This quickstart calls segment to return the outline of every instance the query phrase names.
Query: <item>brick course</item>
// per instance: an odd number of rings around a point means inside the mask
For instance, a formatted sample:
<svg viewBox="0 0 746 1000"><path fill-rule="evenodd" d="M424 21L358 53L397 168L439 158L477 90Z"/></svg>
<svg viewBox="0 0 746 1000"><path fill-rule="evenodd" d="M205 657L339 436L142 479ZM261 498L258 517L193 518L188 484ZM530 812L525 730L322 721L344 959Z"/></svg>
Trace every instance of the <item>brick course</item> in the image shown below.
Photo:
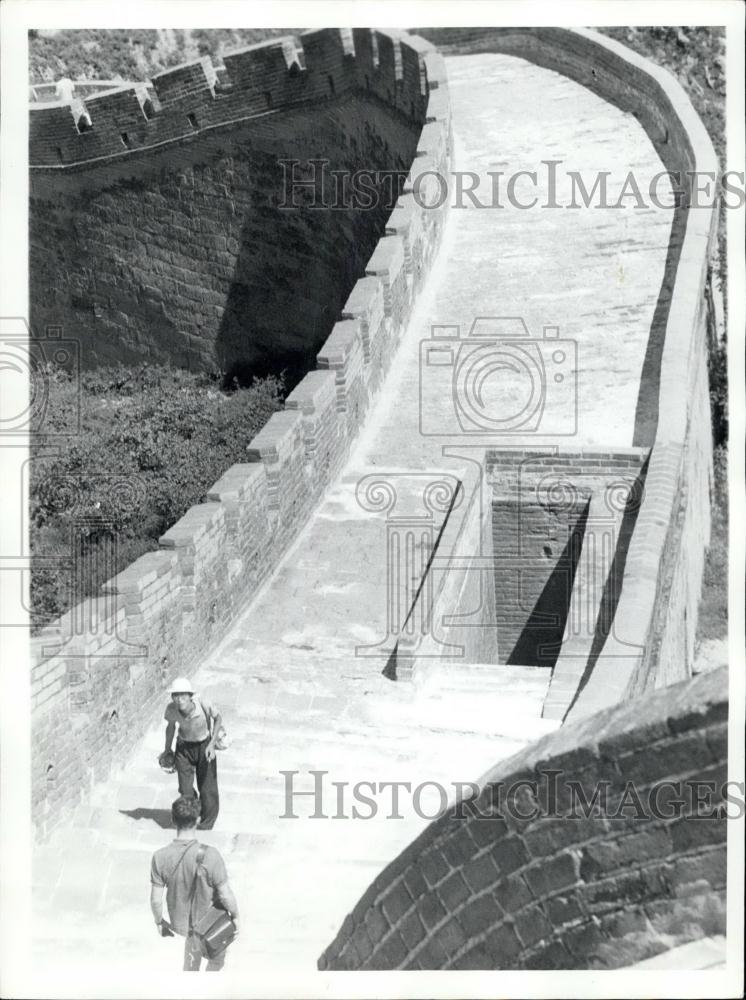
<svg viewBox="0 0 746 1000"><path fill-rule="evenodd" d="M161 539L159 551L145 554L103 586L103 594L74 608L32 641L33 822L40 838L65 819L96 780L104 779L115 761L121 763L162 709L163 690L174 673L190 672L272 572L341 467L388 366L411 305L402 238L382 234L380 250L370 247L371 274L351 283L338 297L339 320L320 352L318 370L309 372L253 441L247 443L246 462L232 466L206 493L206 502L191 508ZM36 107L32 113L31 160L37 211L45 211L43 246L69 223L58 199L89 199L96 212L75 212L76 224L89 227L90 248L97 256L97 289L106 299L91 297L89 269L65 270L64 280L54 281L46 258L36 262L37 277L46 290L71 287L121 361L138 337L138 321L154 322L159 348L172 363L206 356L202 333L185 338L165 316L164 303L179 302L201 329L222 319L225 296L202 281L205 272L230 281L242 236L235 224L235 182L247 163L231 155L230 115L267 113L266 90L287 117L293 104L330 98L329 76L334 79L335 99L369 89L395 109L389 136L404 164L424 119L428 91L423 58L430 44L377 32L379 58L376 66L370 31L356 28L352 35L326 30L305 33L300 41L285 38L227 55L220 85L208 59L164 72L153 81L159 114L133 126L142 109L142 87L126 87L96 95L88 103L96 113L93 131L78 135L67 108ZM278 127L254 126L281 156L283 129L294 132L291 116ZM364 148L340 125L326 140L347 143L369 165ZM128 280L106 271L109 252L131 261ZM366 923L371 939L380 934L381 914L374 911ZM359 932L354 947L355 962L366 958L366 937ZM118 130L126 120L130 147L123 151ZM367 118L383 122L381 106L373 105ZM68 166L60 167L55 146L60 143ZM185 126L186 112L193 113L199 127ZM155 228L165 217L169 230L157 236ZM358 233L353 241L364 253L367 243ZM392 956L405 946L398 941L389 946ZM148 269L137 274L137 253ZM358 115L361 134L370 124ZM159 181L149 185L154 163ZM157 136L159 153L147 146ZM327 305L329 288L318 289ZM427 885L419 875L416 892ZM59 301L47 303L55 315ZM301 113L308 127L308 105ZM422 258L432 260L433 247Z"/></svg>
<svg viewBox="0 0 746 1000"><path fill-rule="evenodd" d="M557 815L549 816L545 808L514 834L503 824L473 814L464 819L453 806L385 869L349 917L318 963L322 968L531 969L617 968L702 935L724 933L725 817L704 819L696 817L690 800L674 815L663 817L613 819L602 816L574 819L559 798ZM719 727L718 715L727 704L727 668L569 724L500 764L484 778L475 811L483 813L505 799L502 789L529 775L538 782L549 767L563 770L563 781L577 778L567 746L583 748L573 756L599 781L615 771L619 785L633 779L628 763L638 755L642 767L633 773L639 791L670 781L715 779L720 786L727 778L727 748L721 745L717 762L702 758L701 747ZM363 921L368 928L371 951L363 965L351 964L346 942ZM658 720L680 750L676 755L649 753L650 720ZM367 921L371 909L401 896L385 924L372 928ZM428 890L412 899L404 890L422 866ZM401 933L407 939L408 953L387 945ZM617 733L622 736L629 753L619 757L614 750ZM443 879L446 868L438 859L446 858L451 872ZM639 726L629 725L637 714Z"/></svg>

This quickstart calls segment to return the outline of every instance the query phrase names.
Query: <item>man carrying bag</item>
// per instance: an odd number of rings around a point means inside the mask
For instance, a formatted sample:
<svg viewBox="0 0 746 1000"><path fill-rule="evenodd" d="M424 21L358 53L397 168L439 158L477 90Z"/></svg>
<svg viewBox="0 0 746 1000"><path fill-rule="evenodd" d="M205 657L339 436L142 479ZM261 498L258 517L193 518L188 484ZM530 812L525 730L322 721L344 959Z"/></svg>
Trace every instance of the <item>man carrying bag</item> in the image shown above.
<svg viewBox="0 0 746 1000"><path fill-rule="evenodd" d="M194 779L196 774L198 795L202 805L199 829L212 829L218 816L219 804L216 751L224 747L224 732L221 715L215 705L196 694L190 680L184 677L178 677L171 684L171 700L165 709L164 718L166 725L164 750L158 760L160 766L171 773L175 769L178 775L179 794L183 796L194 795ZM175 752L172 751L173 739L178 730Z"/></svg>
<svg viewBox="0 0 746 1000"><path fill-rule="evenodd" d="M172 804L172 818L178 834L172 843L154 852L151 863L151 910L160 936L171 936L173 932L185 936L184 971L199 971L203 957L207 957L207 971L220 971L224 965L227 947L238 933L238 907L229 883L224 861L216 848L198 843L196 829L200 811L199 799L181 796ZM170 922L163 919L163 894L165 888Z"/></svg>

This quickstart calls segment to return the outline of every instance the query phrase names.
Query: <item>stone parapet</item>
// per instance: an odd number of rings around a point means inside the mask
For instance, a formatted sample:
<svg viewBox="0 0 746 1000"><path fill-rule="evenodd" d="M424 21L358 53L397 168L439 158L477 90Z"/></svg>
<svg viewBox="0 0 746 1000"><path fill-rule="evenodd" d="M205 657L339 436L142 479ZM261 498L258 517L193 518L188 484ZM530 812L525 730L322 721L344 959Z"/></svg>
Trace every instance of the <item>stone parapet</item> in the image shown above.
<svg viewBox="0 0 746 1000"><path fill-rule="evenodd" d="M634 657L610 635L568 716L572 719L690 674L705 553L709 541L712 468L711 423L707 400L707 308L709 264L716 238L717 204L690 210L692 179L698 175L718 176L718 162L711 140L683 88L670 73L607 37L587 29L505 27L497 29L428 29L425 34L447 52L449 43L472 52L486 51L510 54L565 75L634 116L642 124L666 169L679 178L684 188L681 206L674 215L663 289L671 289L660 336L652 331L649 352L656 374L643 380L633 444L650 449L645 490L627 557L613 632L636 637L641 652ZM431 155L416 157L404 191L413 190ZM435 66L440 54L425 55L431 94L437 95Z"/></svg>
<svg viewBox="0 0 746 1000"><path fill-rule="evenodd" d="M460 969L611 969L625 966L699 937L725 933L726 829L723 792L727 774L728 674L725 668L567 725L497 765L477 783L474 797L453 804L375 878L318 962L320 970ZM714 793L705 819L691 794L697 783L711 782ZM640 805L637 813L621 808L634 792ZM683 791L679 808L672 803L679 783ZM595 806L583 812L578 803L589 803L600 794Z"/></svg>
<svg viewBox="0 0 746 1000"><path fill-rule="evenodd" d="M123 84L101 93L98 86L90 93L80 84L76 85L75 104L52 104L54 93L39 87L32 89L30 125L30 164L32 169L67 169L101 160L125 156L189 138L202 131L245 119L284 111L290 107L332 99L360 90L369 92L411 121L423 121L429 90L426 61L433 47L422 39L412 42L404 32L364 29L315 29L298 35L275 38L225 54L222 66L214 66L209 56L159 73L151 79L152 98L150 102L142 84ZM80 127L81 114L90 118L90 127Z"/></svg>
<svg viewBox="0 0 746 1000"><path fill-rule="evenodd" d="M384 378L410 313L415 287L401 234L383 235L318 356L317 370L309 372L287 398L285 410L274 414L246 448L246 461L229 468L198 503L161 537L159 551L146 553L103 586L103 594L74 608L32 641L33 815L37 835L44 836L86 795L91 782L105 777L117 756L129 750L156 717L169 678L196 665L273 571L340 469ZM320 30L274 40L226 55L220 73L207 58L158 74L147 93L140 84L102 92L85 100L94 128L79 134L68 106L37 106L31 114L31 166L38 170L85 171L102 160L147 154L154 145L180 141L227 122L359 90L371 92L410 121L423 124L429 92L425 61L432 44L400 32ZM434 257L440 230L417 235L419 274ZM216 235L216 253L227 240ZM185 294L192 276L184 274ZM186 171L182 183L194 183Z"/></svg>

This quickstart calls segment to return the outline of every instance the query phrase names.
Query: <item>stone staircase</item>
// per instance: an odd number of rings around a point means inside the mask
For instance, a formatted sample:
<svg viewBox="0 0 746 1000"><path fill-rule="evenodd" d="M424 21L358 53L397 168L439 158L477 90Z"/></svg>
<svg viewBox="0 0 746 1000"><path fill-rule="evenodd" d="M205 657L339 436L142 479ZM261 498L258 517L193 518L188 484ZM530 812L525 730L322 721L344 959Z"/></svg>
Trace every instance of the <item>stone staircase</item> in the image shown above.
<svg viewBox="0 0 746 1000"><path fill-rule="evenodd" d="M230 748L219 756L221 811L216 829L200 836L223 853L244 917L245 932L231 955L231 969L287 968L311 970L346 915L373 879L426 825L456 792L453 782L471 782L499 760L558 725L540 717L549 675L538 668L472 664L429 663L412 685L387 681L372 664L296 656L291 668L243 672L243 641L233 636L216 652L195 679L201 692L213 697L223 712L231 739ZM154 934L148 908L150 854L172 838L168 809L176 791L176 777L162 773L155 762L162 745L162 728L151 729L123 770L95 789L88 804L77 809L72 824L36 851L34 870L38 955L72 968L84 954L93 967L105 967L114 949L125 965L162 969L178 967L177 945ZM293 771L293 790L306 793L321 781L320 815L311 819L316 800L307 794L292 797L291 810L298 818L281 818L286 811L286 779L280 771ZM410 790L401 787L397 809L393 808L391 788L379 789L382 782L409 782ZM353 786L361 782L375 783L362 789L375 803L376 811L354 797ZM422 790L415 809L413 790L429 782ZM66 915L62 932L59 920L61 908ZM317 779L309 771L326 772Z"/></svg>
<svg viewBox="0 0 746 1000"><path fill-rule="evenodd" d="M192 680L222 708L232 743L218 761L222 805L217 828L200 838L223 851L245 926L230 955L220 989L243 996L248 975L260 968L311 974L322 951L377 873L416 837L429 821L413 809L412 797L402 795L401 819L388 818L391 793L377 796L378 812L372 819L336 819L335 782L440 782L452 798L452 781L469 782L559 723L540 717L549 677L535 669L428 661L409 686L382 679L383 661L355 659L351 651L384 635L386 584L383 519L367 516L355 499L355 484L366 474L460 469L463 463L443 459L444 440L420 435L420 347L435 323L468 322L474 315L521 315L536 336L549 321L577 341L585 370L606 372L607 384L579 399L578 442L626 446L632 437L640 368L663 274L670 219L638 213L618 226L619 213L588 212L566 224L566 213L528 213L508 207L499 212L463 211L453 212L438 269L422 295L375 414L371 414L347 473L269 582ZM160 726L148 732L121 770L91 792L90 802L33 855L35 965L78 983L82 973L127 984L130 976L179 970L182 940L157 937L148 909L151 852L171 839L168 813L177 782L156 767L163 731ZM535 158L537 133L563 158L572 149L574 170L614 168L616 188L635 162L642 177L658 173L661 164L637 122L572 82L522 60L485 55L448 60L459 169L492 170L497 148L508 172ZM281 819L285 804L283 771L298 771L298 787L311 787L310 769L328 772L323 818L310 819L311 799L297 799L297 819ZM432 817L441 803L432 785L421 796L421 811ZM611 253L624 261L625 287L609 279Z"/></svg>

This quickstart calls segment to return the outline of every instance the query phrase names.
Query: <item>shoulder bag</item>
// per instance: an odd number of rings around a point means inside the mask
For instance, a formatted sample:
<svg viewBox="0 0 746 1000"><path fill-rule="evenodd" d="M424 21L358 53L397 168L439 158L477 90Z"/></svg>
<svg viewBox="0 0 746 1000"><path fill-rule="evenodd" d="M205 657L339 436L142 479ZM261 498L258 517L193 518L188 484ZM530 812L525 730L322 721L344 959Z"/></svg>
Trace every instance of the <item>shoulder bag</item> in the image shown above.
<svg viewBox="0 0 746 1000"><path fill-rule="evenodd" d="M189 931L198 938L203 955L209 959L214 957L226 949L234 940L236 933L236 928L232 918L225 910L211 906L197 922L193 923L193 905L199 871L206 851L206 846L201 844L196 860L197 865L190 898L189 919Z"/></svg>

